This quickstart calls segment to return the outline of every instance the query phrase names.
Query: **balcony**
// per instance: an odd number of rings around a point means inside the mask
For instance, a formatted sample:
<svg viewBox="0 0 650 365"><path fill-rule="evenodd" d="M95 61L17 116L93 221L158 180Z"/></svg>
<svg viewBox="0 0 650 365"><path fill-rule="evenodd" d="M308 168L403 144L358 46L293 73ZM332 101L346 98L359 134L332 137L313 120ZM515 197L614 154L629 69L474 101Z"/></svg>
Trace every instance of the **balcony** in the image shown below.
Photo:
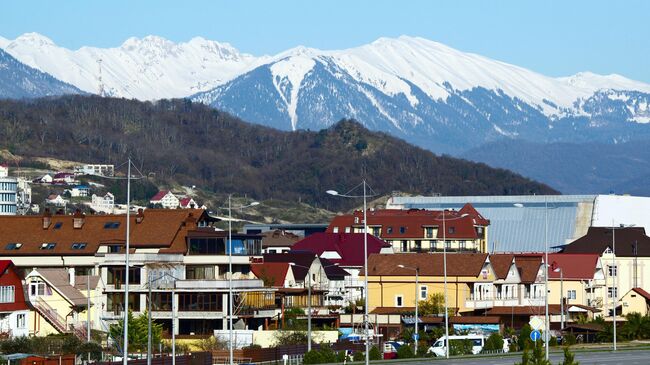
<svg viewBox="0 0 650 365"><path fill-rule="evenodd" d="M229 290L229 281L226 279L219 279L215 280L180 280L176 281L176 290L191 290L195 289L200 290ZM259 289L264 287L263 280L255 279L233 279L232 284L233 290Z"/></svg>
<svg viewBox="0 0 650 365"><path fill-rule="evenodd" d="M183 255L179 254L168 254L160 255L156 253L133 253L129 255L129 262L134 265L142 265L148 263L183 263ZM104 265L119 264L124 265L125 259L125 253L108 253L104 255Z"/></svg>
<svg viewBox="0 0 650 365"><path fill-rule="evenodd" d="M479 297L472 293L469 298L465 302L465 306L470 309L482 309L489 308L497 306L519 306L519 297L515 295L509 296L503 296L499 294L495 295L496 296L491 295Z"/></svg>

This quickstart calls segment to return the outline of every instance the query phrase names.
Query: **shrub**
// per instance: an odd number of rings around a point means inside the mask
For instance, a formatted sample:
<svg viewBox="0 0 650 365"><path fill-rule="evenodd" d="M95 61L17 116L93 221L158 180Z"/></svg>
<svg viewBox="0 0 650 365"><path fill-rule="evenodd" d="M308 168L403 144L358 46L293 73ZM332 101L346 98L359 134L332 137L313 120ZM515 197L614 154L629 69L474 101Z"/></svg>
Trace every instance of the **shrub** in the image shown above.
<svg viewBox="0 0 650 365"><path fill-rule="evenodd" d="M549 345L550 347L554 347L558 345L558 342L557 337L553 336L552 335L549 339Z"/></svg>
<svg viewBox="0 0 650 365"><path fill-rule="evenodd" d="M487 351L491 351L502 350L503 348L503 337L498 333L492 333L487 339L483 348L483 350Z"/></svg>
<svg viewBox="0 0 650 365"><path fill-rule="evenodd" d="M564 359L562 363L559 364L561 365L579 365L579 362L575 361L573 352L572 354L567 346L566 348L565 346L564 350Z"/></svg>
<svg viewBox="0 0 650 365"><path fill-rule="evenodd" d="M360 351L358 351L353 354L353 361L363 361L365 360L365 356L364 352Z"/></svg>
<svg viewBox="0 0 650 365"><path fill-rule="evenodd" d="M468 339L463 340L450 340L449 355L452 356L456 356L472 354L473 342Z"/></svg>
<svg viewBox="0 0 650 365"><path fill-rule="evenodd" d="M529 324L525 324L522 328L518 337L518 341L519 349L523 351L523 350L532 348L533 346L532 340L530 339L530 335L532 331L532 330Z"/></svg>
<svg viewBox="0 0 650 365"><path fill-rule="evenodd" d="M407 345L402 345L404 346L400 346L397 350L397 358L399 359L403 359L412 358L414 355L413 351L411 347Z"/></svg>
<svg viewBox="0 0 650 365"><path fill-rule="evenodd" d="M563 344L567 346L571 346L576 344L577 340L575 335L571 333L568 333L563 336Z"/></svg>
<svg viewBox="0 0 650 365"><path fill-rule="evenodd" d="M306 364L319 364L323 362L321 353L317 350L313 350L306 352L303 359L303 363Z"/></svg>
<svg viewBox="0 0 650 365"><path fill-rule="evenodd" d="M332 350L330 346L324 345L323 345L320 350L320 355L322 364L323 363L332 363L336 362L336 353Z"/></svg>
<svg viewBox="0 0 650 365"><path fill-rule="evenodd" d="M372 360L381 360L382 358L382 354L378 347L373 345L369 352L369 359Z"/></svg>
<svg viewBox="0 0 650 365"><path fill-rule="evenodd" d="M343 350L336 353L336 362L339 363L344 363L346 360L346 352L347 351Z"/></svg>

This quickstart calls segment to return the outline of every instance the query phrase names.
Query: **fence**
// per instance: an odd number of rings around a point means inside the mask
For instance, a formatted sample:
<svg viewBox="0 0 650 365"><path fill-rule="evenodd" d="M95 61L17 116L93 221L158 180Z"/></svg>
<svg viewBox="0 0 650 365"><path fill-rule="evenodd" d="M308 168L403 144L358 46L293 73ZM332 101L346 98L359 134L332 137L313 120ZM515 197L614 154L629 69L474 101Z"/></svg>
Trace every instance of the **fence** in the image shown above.
<svg viewBox="0 0 650 365"><path fill-rule="evenodd" d="M302 344L298 345L290 345L271 348L247 348L234 350L233 355L233 361L238 364L243 363L283 363L283 356L287 355L289 359L288 364L301 364L303 356L307 351L307 344ZM339 342L331 345L332 349L336 351L350 350L355 352L360 351L365 351L365 345L348 342ZM228 350L221 350L217 351L213 351L212 354L214 360L214 364L221 364L228 363L229 358L229 354ZM320 350L321 344L312 344L312 350Z"/></svg>
<svg viewBox="0 0 650 365"><path fill-rule="evenodd" d="M176 365L213 365L213 355L209 352L197 352L189 354L176 356ZM152 357L151 362L152 365L172 365L172 357L164 355L157 357ZM147 365L147 359L146 359L129 360L128 365ZM100 362L99 365L122 365L121 361L116 362Z"/></svg>

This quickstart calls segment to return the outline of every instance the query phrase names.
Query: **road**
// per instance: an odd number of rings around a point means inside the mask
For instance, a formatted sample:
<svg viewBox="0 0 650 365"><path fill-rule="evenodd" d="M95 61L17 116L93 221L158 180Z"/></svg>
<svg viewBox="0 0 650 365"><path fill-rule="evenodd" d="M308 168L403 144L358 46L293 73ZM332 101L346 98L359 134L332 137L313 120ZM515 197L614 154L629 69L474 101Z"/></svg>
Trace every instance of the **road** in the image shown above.
<svg viewBox="0 0 650 365"><path fill-rule="evenodd" d="M650 363L650 350L620 350L614 353L610 351L580 352L575 352L575 360L580 362L581 365L602 365L625 364L641 365ZM512 365L517 362L521 362L521 355L507 355L505 356L481 357L473 357L450 359L426 359L413 361L403 362L403 364L414 365L462 364L463 365ZM559 364L563 359L563 354L554 352L550 354L550 360L552 364ZM391 364L400 364L400 361Z"/></svg>

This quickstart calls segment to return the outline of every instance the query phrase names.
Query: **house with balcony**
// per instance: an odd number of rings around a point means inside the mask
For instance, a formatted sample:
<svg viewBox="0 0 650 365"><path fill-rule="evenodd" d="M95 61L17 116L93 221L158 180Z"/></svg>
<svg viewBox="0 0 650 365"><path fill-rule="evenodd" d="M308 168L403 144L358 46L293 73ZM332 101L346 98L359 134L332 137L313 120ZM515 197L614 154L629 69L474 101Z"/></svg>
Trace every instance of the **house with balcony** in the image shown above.
<svg viewBox="0 0 650 365"><path fill-rule="evenodd" d="M150 199L149 203L154 206L158 205L163 208L168 209L174 209L179 207L180 201L178 197L168 190L162 190L157 193Z"/></svg>
<svg viewBox="0 0 650 365"><path fill-rule="evenodd" d="M22 279L15 266L11 260L0 260L0 334L4 337L18 337L30 335L28 317L29 319L30 309L24 295L25 292L23 288Z"/></svg>
<svg viewBox="0 0 650 365"><path fill-rule="evenodd" d="M606 295L605 286L605 275L602 262L598 254L582 254L554 253L549 255L549 303L559 304L563 301L567 308L573 304L591 307L598 309L603 309L603 299ZM582 311L578 309L578 313L565 313L574 317L580 314Z"/></svg>
<svg viewBox="0 0 650 365"><path fill-rule="evenodd" d="M337 265L350 274L346 277L343 286L344 305L354 302L363 297L364 281L359 277L365 263L364 256L364 235L361 233L315 233L295 243L292 248L292 252L310 252L316 255L322 260L328 260ZM372 235L368 235L367 240L367 249L368 255L375 254L389 254L393 253L393 249L391 245L380 239Z"/></svg>
<svg viewBox="0 0 650 365"><path fill-rule="evenodd" d="M487 252L487 229L490 223L472 205L467 204L457 211L453 210L437 211L433 210L413 209L404 210L396 209L369 209L366 213L369 233L391 244L396 252L440 252L446 249L449 252ZM327 233L363 233L364 225L364 215L362 211L356 211L351 214L336 216L327 228Z"/></svg>

